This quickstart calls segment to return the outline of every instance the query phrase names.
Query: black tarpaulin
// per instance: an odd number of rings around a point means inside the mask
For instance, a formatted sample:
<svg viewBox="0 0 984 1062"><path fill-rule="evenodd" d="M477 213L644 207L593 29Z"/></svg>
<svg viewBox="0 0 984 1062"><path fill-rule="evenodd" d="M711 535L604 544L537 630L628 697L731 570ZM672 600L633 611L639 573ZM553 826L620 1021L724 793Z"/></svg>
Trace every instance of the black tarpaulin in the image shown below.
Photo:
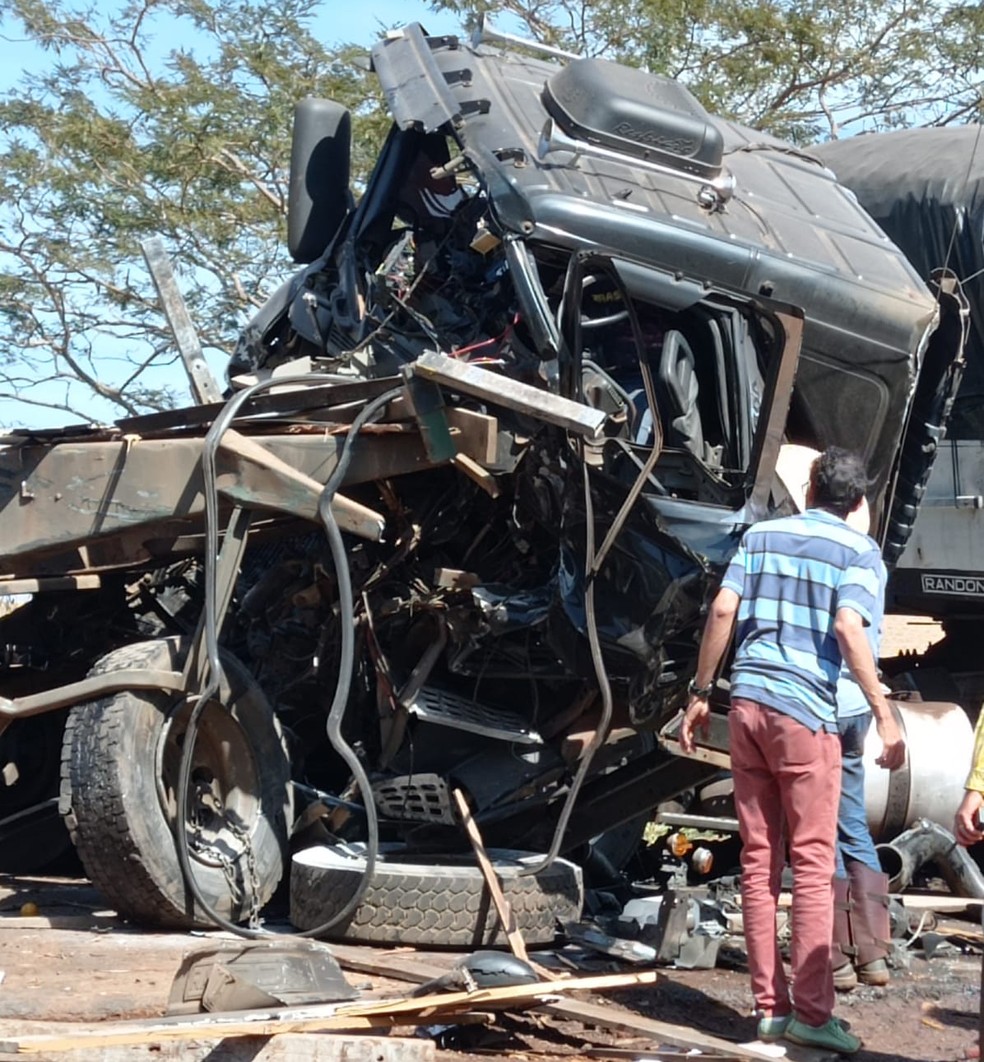
<svg viewBox="0 0 984 1062"><path fill-rule="evenodd" d="M971 126L913 129L857 136L816 146L810 150L834 171L839 181L855 193L863 207L902 250L919 273L926 278L935 269L946 265L961 279L971 310L971 327L967 350L967 365L949 431L950 437L979 438L984 434L984 188L984 126Z"/></svg>

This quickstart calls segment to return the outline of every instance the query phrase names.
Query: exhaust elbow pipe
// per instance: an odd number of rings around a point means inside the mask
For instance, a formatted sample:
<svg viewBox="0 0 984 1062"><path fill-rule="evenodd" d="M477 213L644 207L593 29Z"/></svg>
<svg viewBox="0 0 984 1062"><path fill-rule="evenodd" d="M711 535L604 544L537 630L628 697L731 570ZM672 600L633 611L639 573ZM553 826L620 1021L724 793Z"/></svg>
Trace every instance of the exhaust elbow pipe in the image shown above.
<svg viewBox="0 0 984 1062"><path fill-rule="evenodd" d="M931 861L937 865L943 878L954 895L976 899L984 899L984 875L964 847L957 845L954 835L937 823L921 817L910 828L889 843L876 845L876 849L883 871L888 875L890 892L900 892L910 885L918 868Z"/></svg>

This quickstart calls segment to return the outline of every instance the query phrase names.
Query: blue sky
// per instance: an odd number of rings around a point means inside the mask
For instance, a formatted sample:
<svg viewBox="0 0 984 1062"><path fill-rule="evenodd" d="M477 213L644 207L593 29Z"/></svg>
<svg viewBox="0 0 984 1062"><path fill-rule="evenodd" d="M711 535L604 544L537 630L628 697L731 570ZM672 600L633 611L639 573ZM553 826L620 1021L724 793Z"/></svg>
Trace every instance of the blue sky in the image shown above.
<svg viewBox="0 0 984 1062"><path fill-rule="evenodd" d="M350 3L343 0L322 0L322 13L316 22L327 44L364 41L370 44L381 29L416 21L421 22L430 33L456 32L460 30L460 24L456 17L445 13L435 14L424 0L369 0L363 3ZM16 26L12 26L0 9L0 89L12 86L32 61L37 61L40 52L20 37Z"/></svg>
<svg viewBox="0 0 984 1062"><path fill-rule="evenodd" d="M457 18L446 13L435 14L422 0L371 0L367 3L345 3L340 0L323 0L324 14L318 23L326 42L361 41L372 42L379 30L416 21L421 23L431 33L460 32L460 24Z"/></svg>
<svg viewBox="0 0 984 1062"><path fill-rule="evenodd" d="M381 30L415 21L421 22L431 34L460 32L461 26L457 18L447 14L435 14L424 0L369 0L363 3L351 3L340 0L322 0L322 13L314 25L328 46L347 42L372 44ZM0 13L0 93L14 87L23 73L30 70L33 64L51 62L50 58L23 38L18 27ZM75 416L15 402L0 401L0 429L20 425L36 427L53 427L79 420ZM93 420L108 419L118 415L108 408L98 408L94 401L91 416ZM213 372L221 379L224 372L224 359L217 359L212 364ZM175 367L175 386L181 388L180 368ZM173 42L161 41L163 47L170 48Z"/></svg>

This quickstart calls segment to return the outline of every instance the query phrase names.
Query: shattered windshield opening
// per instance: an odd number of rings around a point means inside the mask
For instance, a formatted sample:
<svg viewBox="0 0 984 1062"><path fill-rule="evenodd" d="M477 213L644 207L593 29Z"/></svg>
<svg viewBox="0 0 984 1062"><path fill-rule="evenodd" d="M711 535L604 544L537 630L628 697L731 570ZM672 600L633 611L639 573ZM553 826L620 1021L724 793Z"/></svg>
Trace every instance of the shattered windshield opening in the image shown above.
<svg viewBox="0 0 984 1062"><path fill-rule="evenodd" d="M770 333L740 304L720 296L672 308L627 290L612 265L596 260L582 277L578 290L566 296L579 304L579 319L565 338L579 365L577 398L609 414L600 456L593 462L609 474L624 481L636 476L654 447L660 452L648 482L652 493L737 508L742 504L742 491L750 480L752 444L763 394L762 368L767 372L776 344L765 341Z"/></svg>

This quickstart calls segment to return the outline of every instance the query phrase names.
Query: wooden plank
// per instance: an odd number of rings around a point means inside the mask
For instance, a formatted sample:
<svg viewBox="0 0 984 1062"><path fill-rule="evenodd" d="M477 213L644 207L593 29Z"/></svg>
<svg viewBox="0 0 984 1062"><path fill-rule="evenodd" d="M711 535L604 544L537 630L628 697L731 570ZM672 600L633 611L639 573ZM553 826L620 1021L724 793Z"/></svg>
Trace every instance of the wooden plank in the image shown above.
<svg viewBox="0 0 984 1062"><path fill-rule="evenodd" d="M222 491L246 507L260 506L291 513L316 522L320 521L319 502L325 485L295 468L251 437L229 428L220 439L219 447L240 461L239 474L235 482ZM337 493L332 500L332 511L341 529L371 541L380 541L385 527L385 517L368 507Z"/></svg>
<svg viewBox="0 0 984 1062"><path fill-rule="evenodd" d="M449 972L452 962L442 965L433 962L431 957L421 962L417 950L395 949L383 949L375 947L350 945L332 942L330 948L333 956L343 968L355 972L419 984L432 980Z"/></svg>
<svg viewBox="0 0 984 1062"><path fill-rule="evenodd" d="M98 1048L101 1056L107 1049L145 1045L180 1044L207 1039L213 1043L232 1037L267 1037L284 1034L299 1034L324 1033L334 1030L352 1032L381 1030L396 1024L412 1025L417 1023L410 1017L401 1015L399 1021L389 1015L375 1015L370 1017L286 1019L276 1018L252 1019L238 1015L241 1020L235 1022L228 1014L208 1015L196 1022L183 1016L183 1025L167 1023L175 1019L162 1018L154 1021L106 1022L87 1029L65 1033L41 1033L0 1040L0 1057L7 1053L21 1058L26 1055L39 1055L43 1057L68 1051L90 1052Z"/></svg>
<svg viewBox="0 0 984 1062"><path fill-rule="evenodd" d="M731 1055L743 1059L768 1059L785 1058L792 1062L826 1062L840 1057L836 1053L816 1051L787 1043L771 1044L760 1042L737 1044L689 1027L666 1022L610 1006L581 1000L565 1000L544 1004L539 1010L561 1018L650 1037L655 1041L677 1047L694 1048L720 1055Z"/></svg>
<svg viewBox="0 0 984 1062"><path fill-rule="evenodd" d="M0 1050L15 1054L47 1054L72 1049L106 1047L211 1037L220 1039L237 1036L268 1036L277 1034L337 1030L355 1030L427 1022L478 1010L530 1007L567 991L600 991L613 988L654 984L658 974L645 971L628 974L601 975L554 982L483 989L472 992L455 992L348 1003L289 1008L272 1008L249 1012L228 1012L134 1021L110 1022L72 1035L38 1034L0 1041Z"/></svg>
<svg viewBox="0 0 984 1062"><path fill-rule="evenodd" d="M452 430L458 452L470 456L474 461L483 466L492 465L496 462L498 454L498 418L459 407L447 407L446 416Z"/></svg>
<svg viewBox="0 0 984 1062"><path fill-rule="evenodd" d="M979 914L983 900L972 898L949 895L932 895L903 893L893 897L901 902L906 909L919 912L928 911L940 914L975 913Z"/></svg>
<svg viewBox="0 0 984 1062"><path fill-rule="evenodd" d="M573 1000L546 1004L537 1009L567 1019L633 1033L675 1046L714 1052L715 1057L731 1055L742 1059L785 1058L792 1062L821 1062L837 1056L790 1044L772 1045L757 1043L739 1045L687 1027L661 1021L608 1005L604 1006ZM447 969L431 962L421 962L414 952L385 951L332 943L332 953L342 967L367 974L374 974L421 983L446 973Z"/></svg>
<svg viewBox="0 0 984 1062"><path fill-rule="evenodd" d="M467 834L499 916L510 947L515 957L528 964L529 959L525 943L517 924L510 905L503 892L486 851L482 837L463 793L460 789L455 788L452 793Z"/></svg>
<svg viewBox="0 0 984 1062"><path fill-rule="evenodd" d="M453 464L463 473L491 497L495 498L499 496L500 490L496 479L480 465L465 454L459 452L453 459Z"/></svg>

